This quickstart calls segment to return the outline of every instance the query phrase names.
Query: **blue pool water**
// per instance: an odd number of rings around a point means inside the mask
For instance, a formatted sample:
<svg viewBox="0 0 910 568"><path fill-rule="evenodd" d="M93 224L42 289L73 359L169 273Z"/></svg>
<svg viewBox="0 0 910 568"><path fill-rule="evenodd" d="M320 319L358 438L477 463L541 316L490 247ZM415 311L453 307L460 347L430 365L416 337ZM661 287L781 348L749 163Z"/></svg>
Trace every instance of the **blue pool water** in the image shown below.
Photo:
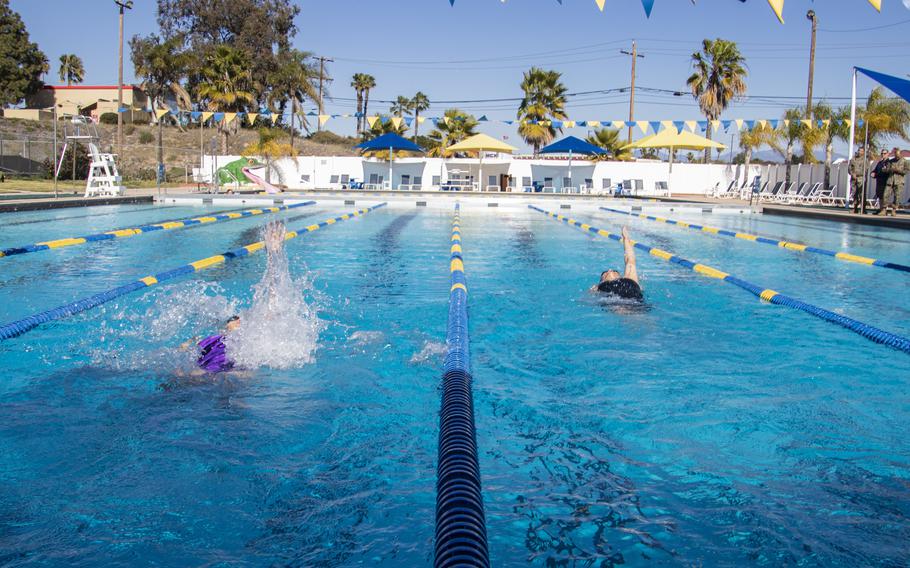
<svg viewBox="0 0 910 568"><path fill-rule="evenodd" d="M467 277L478 447L493 566L744 566L904 565L910 553L910 357L797 311L764 303L740 289L645 255L638 256L647 307L604 305L586 292L601 270L622 265L622 248L527 210L464 210L461 225ZM267 264L261 254L118 299L88 313L39 327L23 337L0 343L0 565L180 565L423 566L432 564L439 387L448 309L450 210L386 208L300 237L286 244L290 270L300 296L316 311L315 334L301 332L271 338L292 353L313 351L310 364L277 355L271 366L215 380L189 376L194 354L178 347L189 338L216 332L228 316L248 308ZM607 230L628 222L634 238L898 334L910 337L906 274L715 236L603 212L572 215ZM265 217L257 217L0 260L0 322L8 322L140 277L258 240ZM768 235L910 264L910 236L901 231L777 217L680 214L672 218ZM230 209L138 206L111 210L77 210L6 215L0 228L0 247ZM322 203L273 216L295 229L354 209Z"/></svg>

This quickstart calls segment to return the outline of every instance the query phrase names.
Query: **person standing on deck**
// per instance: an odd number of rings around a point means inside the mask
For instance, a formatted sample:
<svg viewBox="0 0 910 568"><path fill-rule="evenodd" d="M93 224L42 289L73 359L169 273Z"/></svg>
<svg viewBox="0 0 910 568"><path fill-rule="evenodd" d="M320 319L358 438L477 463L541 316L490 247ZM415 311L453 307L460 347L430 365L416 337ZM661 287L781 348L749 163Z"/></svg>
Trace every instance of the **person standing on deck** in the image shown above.
<svg viewBox="0 0 910 568"><path fill-rule="evenodd" d="M851 181L853 212L858 214L862 209L862 203L864 198L865 182L865 170L866 162L865 149L861 147L857 151L856 156L849 161L848 171Z"/></svg>
<svg viewBox="0 0 910 568"><path fill-rule="evenodd" d="M887 150L882 150L878 161L874 164L871 175L871 178L875 179L875 198L879 204L879 210L876 214L881 214L883 209L881 204L884 196L884 192L887 181L887 175L883 170L884 167L888 159L888 154Z"/></svg>
<svg viewBox="0 0 910 568"><path fill-rule="evenodd" d="M892 156L886 163L883 169L888 175L888 179L886 185L882 205L885 216L889 215L896 216L896 212L900 207L900 201L905 183L905 176L910 170L910 166L904 158L899 148L895 147L892 152Z"/></svg>

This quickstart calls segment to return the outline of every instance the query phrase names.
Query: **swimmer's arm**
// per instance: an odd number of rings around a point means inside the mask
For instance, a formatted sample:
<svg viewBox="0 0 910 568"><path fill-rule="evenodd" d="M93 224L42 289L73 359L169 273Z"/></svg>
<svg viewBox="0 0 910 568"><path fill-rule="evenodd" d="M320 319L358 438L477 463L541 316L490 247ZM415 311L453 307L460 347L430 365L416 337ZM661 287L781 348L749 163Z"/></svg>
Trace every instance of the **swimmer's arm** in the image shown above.
<svg viewBox="0 0 910 568"><path fill-rule="evenodd" d="M200 341L200 338L191 338L180 345L179 348L182 351L187 351L194 346Z"/></svg>
<svg viewBox="0 0 910 568"><path fill-rule="evenodd" d="M622 230L623 243L624 247L625 273L624 277L633 281L640 285L638 277L636 256L634 250L634 243L629 237L628 232L628 228L624 227Z"/></svg>

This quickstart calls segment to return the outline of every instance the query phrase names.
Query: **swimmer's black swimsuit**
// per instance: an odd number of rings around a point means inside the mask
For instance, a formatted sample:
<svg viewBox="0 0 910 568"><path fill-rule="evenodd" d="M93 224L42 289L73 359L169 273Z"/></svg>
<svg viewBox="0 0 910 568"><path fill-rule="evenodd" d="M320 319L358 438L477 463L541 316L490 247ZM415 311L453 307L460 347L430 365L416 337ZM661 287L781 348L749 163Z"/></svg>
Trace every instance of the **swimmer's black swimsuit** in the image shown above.
<svg viewBox="0 0 910 568"><path fill-rule="evenodd" d="M639 300L643 300L643 295L640 285L633 280L626 278L621 278L616 280L601 282L597 287L598 291L611 295L626 299Z"/></svg>

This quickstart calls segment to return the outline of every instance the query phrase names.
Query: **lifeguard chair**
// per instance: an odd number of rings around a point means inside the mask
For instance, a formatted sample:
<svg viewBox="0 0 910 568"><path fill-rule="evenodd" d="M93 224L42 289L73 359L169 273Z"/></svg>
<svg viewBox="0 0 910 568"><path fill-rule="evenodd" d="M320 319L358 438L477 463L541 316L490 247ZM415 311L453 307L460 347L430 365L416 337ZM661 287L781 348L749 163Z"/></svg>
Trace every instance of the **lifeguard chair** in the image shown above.
<svg viewBox="0 0 910 568"><path fill-rule="evenodd" d="M88 145L91 162L89 169L84 197L109 196L122 196L125 189L122 185L122 179L117 168L114 154L101 152L99 148L100 140L95 124L89 118L79 115L64 118L64 144L55 173L55 178L59 176L66 150L70 144L75 145L81 141Z"/></svg>

